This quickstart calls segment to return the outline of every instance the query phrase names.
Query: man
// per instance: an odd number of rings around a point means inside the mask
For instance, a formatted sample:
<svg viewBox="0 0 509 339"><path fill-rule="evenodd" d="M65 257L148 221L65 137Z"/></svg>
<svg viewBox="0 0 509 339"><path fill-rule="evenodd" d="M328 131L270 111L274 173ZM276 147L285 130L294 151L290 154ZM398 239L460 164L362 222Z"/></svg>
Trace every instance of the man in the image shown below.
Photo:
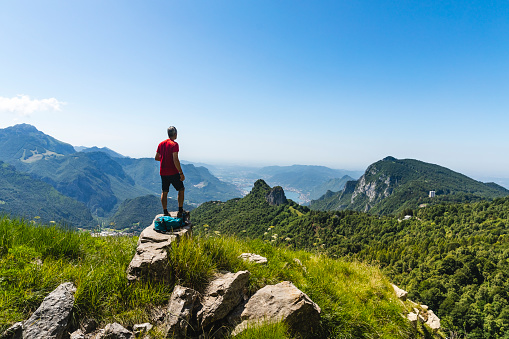
<svg viewBox="0 0 509 339"><path fill-rule="evenodd" d="M179 209L177 217L182 217L183 212L184 192L185 188L183 182L185 179L178 156L179 146L175 141L177 138L177 130L174 126L170 126L167 131L169 139L164 140L158 145L157 152L155 156L155 160L160 162L160 172L162 184L162 188L161 201L164 212L164 215L169 215L167 208L167 200L170 184L178 191L178 203Z"/></svg>

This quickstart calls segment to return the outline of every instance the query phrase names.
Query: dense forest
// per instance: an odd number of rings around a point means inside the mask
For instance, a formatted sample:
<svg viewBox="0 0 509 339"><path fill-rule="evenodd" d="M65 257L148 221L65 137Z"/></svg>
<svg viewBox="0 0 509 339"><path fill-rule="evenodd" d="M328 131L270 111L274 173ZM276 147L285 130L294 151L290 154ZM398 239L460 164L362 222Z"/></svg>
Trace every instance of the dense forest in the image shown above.
<svg viewBox="0 0 509 339"><path fill-rule="evenodd" d="M399 217L389 216L380 217L352 211L323 212L310 210L292 202L279 206L270 206L263 197L271 189L263 181L259 181L247 197L226 202L208 202L193 211L193 220L199 233L226 233L255 238L261 238L269 242L294 248L313 249L331 256L363 261L380 266L395 284L409 291L409 299L430 306L441 319L443 328L453 337L484 338L509 338L509 198L501 198L490 201L481 201L470 203L449 203L405 211ZM413 216L405 221L404 214Z"/></svg>

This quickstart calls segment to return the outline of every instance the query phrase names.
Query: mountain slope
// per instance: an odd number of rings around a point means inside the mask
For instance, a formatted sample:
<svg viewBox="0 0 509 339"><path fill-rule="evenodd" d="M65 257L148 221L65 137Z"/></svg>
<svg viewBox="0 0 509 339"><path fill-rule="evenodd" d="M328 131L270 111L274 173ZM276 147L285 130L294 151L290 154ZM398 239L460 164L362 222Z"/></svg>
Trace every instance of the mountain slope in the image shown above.
<svg viewBox="0 0 509 339"><path fill-rule="evenodd" d="M399 160L392 157L388 157L369 166L362 177L357 181L347 183L343 190L333 194L329 192L319 199L311 202L310 207L317 210L340 210L347 209L368 212L378 214L386 214L397 213L409 208L414 209L425 203L435 203L443 201L471 201L483 199L491 199L509 195L509 191L502 187L492 183L488 184L476 181L461 174L440 166L410 159ZM436 191L436 198L428 198L429 191Z"/></svg>
<svg viewBox="0 0 509 339"><path fill-rule="evenodd" d="M40 221L46 223L53 221L78 227L88 228L94 225L92 216L85 205L60 193L50 185L42 181L35 179L28 175L19 172L11 165L0 162L0 213L6 213L12 215Z"/></svg>
<svg viewBox="0 0 509 339"><path fill-rule="evenodd" d="M110 149L106 147L104 147L100 148L96 146L91 147L77 146L73 148L75 148L76 152L82 152L86 153L95 152L101 152L105 153L111 157L114 158L125 158L125 156Z"/></svg>
<svg viewBox="0 0 509 339"><path fill-rule="evenodd" d="M226 200L241 196L241 192L233 185L222 181L213 175L204 167L197 167L191 164L181 164L184 173L186 178L185 183L185 198L187 203L196 205L211 200ZM154 194L160 194L161 190L161 179L159 173L159 163L152 158L143 158L139 159L129 158L115 159L123 168L128 175L133 178L138 185L145 188ZM169 197L176 198L177 193L170 187Z"/></svg>
<svg viewBox="0 0 509 339"><path fill-rule="evenodd" d="M12 164L16 161L31 162L43 159L54 158L63 155L71 154L75 152L74 147L69 144L59 141L54 138L39 131L33 126L26 124L20 124L0 130L0 161L8 162Z"/></svg>
<svg viewBox="0 0 509 339"><path fill-rule="evenodd" d="M208 236L219 234L234 234L240 237L257 238L280 246L311 250L352 261L366 261L382 269L394 283L408 291L411 300L428 305L442 320L442 325L446 333L454 333L456 337L502 338L509 327L509 197L471 203L446 203L420 208L413 212L417 215L408 220L399 220L395 217L370 215L366 213L348 210L323 212L310 210L306 207L289 205L273 206L268 205L265 197L269 189L264 182L259 181L250 194L243 198L223 203L206 203L194 210L192 216L196 234Z"/></svg>
<svg viewBox="0 0 509 339"><path fill-rule="evenodd" d="M126 199L149 194L148 190L137 186L132 178L128 176L117 162L103 152L84 153L79 152L74 154L32 163L18 164L20 169L50 184L60 192L81 202L85 203L96 216L103 217L109 214L118 203Z"/></svg>
<svg viewBox="0 0 509 339"><path fill-rule="evenodd" d="M340 178L333 178L319 185L311 190L309 195L310 199L317 199L321 197L324 193L328 191L337 192L343 190L347 182L354 180L351 176L346 175Z"/></svg>

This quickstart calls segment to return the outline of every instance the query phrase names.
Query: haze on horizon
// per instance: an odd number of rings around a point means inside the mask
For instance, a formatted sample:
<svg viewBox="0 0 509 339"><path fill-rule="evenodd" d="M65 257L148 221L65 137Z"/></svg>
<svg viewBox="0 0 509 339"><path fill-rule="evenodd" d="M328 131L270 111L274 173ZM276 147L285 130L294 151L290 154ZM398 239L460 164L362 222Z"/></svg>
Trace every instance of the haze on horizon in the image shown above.
<svg viewBox="0 0 509 339"><path fill-rule="evenodd" d="M416 159L440 165L473 177L509 177L508 137L509 104L509 3L505 1L392 2L388 1L244 1L200 2L154 1L147 3L132 1L43 2L27 1L4 1L0 5L0 42L5 50L0 56L0 129L25 122L60 140L75 145L106 147L130 157L152 157L168 126L177 125L182 159L194 162L247 164L255 166L304 164L362 171L370 164L387 156Z"/></svg>

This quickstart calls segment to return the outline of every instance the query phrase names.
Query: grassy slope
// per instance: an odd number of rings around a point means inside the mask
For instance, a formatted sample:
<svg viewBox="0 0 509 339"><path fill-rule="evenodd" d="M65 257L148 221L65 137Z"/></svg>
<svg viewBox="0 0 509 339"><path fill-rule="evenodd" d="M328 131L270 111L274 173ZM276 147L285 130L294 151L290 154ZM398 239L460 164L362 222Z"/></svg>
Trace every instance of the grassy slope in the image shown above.
<svg viewBox="0 0 509 339"><path fill-rule="evenodd" d="M134 253L137 239L125 237L107 238L93 238L86 233L71 232L54 227L35 227L16 220L10 220L4 217L0 221L0 332L13 323L27 318L34 311L49 292L64 281L73 281L76 286L74 323L86 318L96 318L102 326L107 322L117 321L127 326L142 322L149 321L150 310L159 305L166 305L175 281L202 291L215 270L224 269L234 271L248 269L252 274L249 288L251 293L266 285L290 280L322 308L322 332L317 336L335 338L413 338L418 334L400 314L405 310L403 304L397 300L387 280L376 267L330 259L326 256L276 247L260 240L246 241L222 237L197 237L182 242L170 250L170 261L173 279L168 285L143 283L128 284L125 271ZM263 266L243 262L237 257L244 252L253 252L268 257L269 263ZM285 338L284 329L271 328L262 334L245 334L244 338L257 337ZM158 338L157 329L151 333ZM294 259L299 259L304 267L297 263Z"/></svg>

